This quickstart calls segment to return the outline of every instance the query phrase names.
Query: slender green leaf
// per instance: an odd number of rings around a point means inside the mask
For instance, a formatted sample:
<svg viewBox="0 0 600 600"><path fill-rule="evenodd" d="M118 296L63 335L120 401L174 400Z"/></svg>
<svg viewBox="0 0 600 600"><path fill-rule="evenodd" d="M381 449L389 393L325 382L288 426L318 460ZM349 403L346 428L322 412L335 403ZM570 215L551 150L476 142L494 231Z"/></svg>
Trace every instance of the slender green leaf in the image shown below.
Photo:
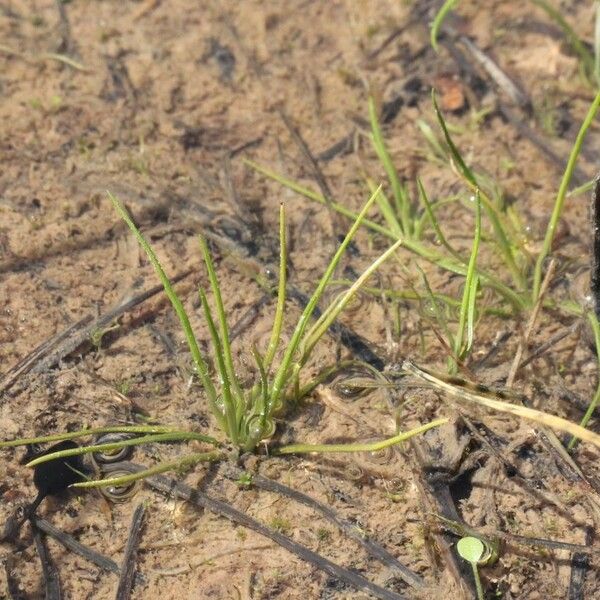
<svg viewBox="0 0 600 600"><path fill-rule="evenodd" d="M123 448L145 444L164 442L176 442L194 440L198 440L202 441L202 436L193 432L180 432L174 433L173 432L148 435L121 440L115 442L83 446L78 447L45 454L27 463L27 467L33 467L40 464L62 458L92 453L96 453L109 452Z"/></svg>
<svg viewBox="0 0 600 600"><path fill-rule="evenodd" d="M333 444L322 444L318 445L302 444L297 444L280 447L272 450L273 453L278 455L303 453L320 452L344 453L351 452L376 452L405 441L415 436L423 433L435 427L445 424L449 421L447 418L441 418L426 424L398 434L389 438L375 442L367 443Z"/></svg>
<svg viewBox="0 0 600 600"><path fill-rule="evenodd" d="M542 248L536 262L534 269L532 297L532 303L535 303L539 295L541 287L543 266L546 258L550 252L558 223L562 214L563 207L567 192L584 139L595 117L600 105L600 92L598 92L582 124L570 153L566 168L562 178L553 209L546 232Z"/></svg>
<svg viewBox="0 0 600 600"><path fill-rule="evenodd" d="M448 242L441 230L439 223L432 209L432 207L424 187L420 178L417 178L417 185L420 199L424 207L432 226L439 241L458 262L465 262L459 254Z"/></svg>
<svg viewBox="0 0 600 600"><path fill-rule="evenodd" d="M375 103L373 98L369 96L369 113L372 132L371 138L375 149L378 156L383 165L390 183L396 204L399 208L399 223L402 233L409 238L412 234L412 227L410 209L410 203L405 190L399 179L398 175L384 142L382 132L377 117L377 113Z"/></svg>
<svg viewBox="0 0 600 600"><path fill-rule="evenodd" d="M30 438L23 438L7 441L0 441L0 448L5 448L25 445L36 444L75 439L83 437L108 433L155 434L168 433L177 435L186 432L165 426L147 425L125 425L123 426L113 426L84 429L72 432L67 432ZM217 440L209 436L198 434L198 440L215 445L220 444Z"/></svg>
<svg viewBox="0 0 600 600"><path fill-rule="evenodd" d="M327 202L323 196L250 160L244 159L245 164L277 182L311 200L329 207L353 221L358 217L357 213L335 202ZM404 239L404 247L410 251L442 269L461 275L466 275L466 267L464 263L460 263L424 245L413 239ZM521 294L517 293L489 272L479 271L479 276L483 284L493 289L508 302L517 311L524 309L528 304ZM368 228L393 240L399 239L391 230L369 219L363 219L362 223Z"/></svg>
<svg viewBox="0 0 600 600"><path fill-rule="evenodd" d="M216 308L220 331L220 337L222 345L223 359L233 393L234 400L239 400L242 396L241 388L236 375L234 367L226 315L219 285L211 255L205 239L200 235L199 241L204 261L206 266L213 295L215 300Z"/></svg>
<svg viewBox="0 0 600 600"><path fill-rule="evenodd" d="M172 461L160 463L153 467L140 471L134 472L130 475L109 478L76 483L70 486L76 488L97 488L109 486L116 487L124 486L139 480L155 475L167 472L186 470L202 462L208 462L218 460L224 457L221 452L212 452L192 453Z"/></svg>
<svg viewBox="0 0 600 600"><path fill-rule="evenodd" d="M223 403L223 414L226 420L226 425L225 430L232 442L237 443L238 439L239 425L239 416L237 404L232 395L229 374L224 361L224 352L220 336L215 323L204 291L200 289L199 294L205 318L212 341L215 359L221 385L221 396Z"/></svg>
<svg viewBox="0 0 600 600"><path fill-rule="evenodd" d="M444 118L437 104L435 92L432 92L432 99L437 118L450 151L453 160L460 174L465 180L474 192L478 190L485 209L494 230L498 247L507 266L510 271L514 281L520 290L524 289L526 284L524 276L515 261L513 250L500 216L497 209L486 195L481 192L481 188L473 172L466 164L451 137Z"/></svg>
<svg viewBox="0 0 600 600"><path fill-rule="evenodd" d="M476 213L475 230L471 253L468 266L460 312L457 334L455 338L454 353L458 358L462 358L465 352L469 350L472 344L473 326L475 315L475 299L477 292L477 283L476 264L481 236L481 205L479 193L477 192L475 197L476 205ZM467 331L467 341L464 345L464 338ZM453 373L458 366L454 362ZM471 338L469 341L469 330Z"/></svg>
<svg viewBox="0 0 600 600"><path fill-rule="evenodd" d="M276 311L273 322L273 327L263 364L265 371L269 372L274 356L279 344L282 325L283 321L286 296L287 258L286 225L284 204L280 203L280 210L279 229L280 247L279 270L279 279Z"/></svg>
<svg viewBox="0 0 600 600"><path fill-rule="evenodd" d="M315 291L309 300L298 322L281 362L279 369L275 375L270 398L270 407L278 401L283 388L289 377L289 370L292 360L301 341L309 321L316 306L335 270L344 252L360 226L365 215L375 200L379 190L377 190L369 199L359 214L331 260Z"/></svg>
<svg viewBox="0 0 600 600"><path fill-rule="evenodd" d="M448 14L458 2L458 0L446 0L435 16L431 26L430 37L431 47L437 52L439 51L438 44L438 38L441 27Z"/></svg>
<svg viewBox="0 0 600 600"><path fill-rule="evenodd" d="M153 250L134 223L129 214L121 202L108 191L108 196L116 210L128 226L145 252L159 278L172 305L180 321L198 373L204 388L208 395L211 408L217 419L222 423L222 416L217 406L217 394L209 375L207 364L201 353L186 312Z"/></svg>

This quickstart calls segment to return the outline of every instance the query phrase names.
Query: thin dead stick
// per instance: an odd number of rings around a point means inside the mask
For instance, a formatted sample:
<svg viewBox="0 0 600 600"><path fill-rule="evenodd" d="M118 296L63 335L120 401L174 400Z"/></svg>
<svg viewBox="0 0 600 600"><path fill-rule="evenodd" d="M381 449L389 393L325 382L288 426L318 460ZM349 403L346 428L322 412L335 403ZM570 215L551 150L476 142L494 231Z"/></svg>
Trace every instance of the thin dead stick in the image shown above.
<svg viewBox="0 0 600 600"><path fill-rule="evenodd" d="M57 346L63 341L88 324L92 319L92 315L87 315L61 332L50 338L45 341L20 361L5 374L0 380L0 393L10 388L19 377L30 371L35 363L48 353L48 351Z"/></svg>
<svg viewBox="0 0 600 600"><path fill-rule="evenodd" d="M432 486L425 472L426 467L435 459L423 439L412 438L409 442L411 451L406 453L406 457L413 476L413 480L420 497L419 511L422 515L422 521L426 522L424 513L440 514L451 520L460 522L461 518L451 495L448 482L441 481ZM445 568L445 574L450 575L461 594L460 598L474 598L475 590L472 582L460 568L457 552L453 550L453 544L449 536L434 531L431 536L427 535L425 545L430 562L435 571L440 571L440 562Z"/></svg>
<svg viewBox="0 0 600 600"><path fill-rule="evenodd" d="M323 196L329 205L332 199L332 192L314 156L310 150L306 142L297 129L296 129L287 115L283 110L279 109L278 112L283 122L294 141L300 150L310 168Z"/></svg>
<svg viewBox="0 0 600 600"><path fill-rule="evenodd" d="M352 586L357 589L365 591L382 600L407 600L406 597L375 584L358 574L338 565L276 531L271 529L225 502L213 498L183 483L178 482L162 475L157 475L145 478L144 482L152 488L166 494L170 494L224 517L238 524L245 526L270 539L300 558L332 576ZM145 470L145 466L133 463L123 462L119 466L134 473Z"/></svg>
<svg viewBox="0 0 600 600"><path fill-rule="evenodd" d="M524 335L518 345L517 350L506 381L506 387L512 387L518 370L520 366L520 362L526 347L532 334L545 296L550 283L554 275L556 264L555 259L552 259L549 265L541 286L539 295L534 306L529 319L527 325Z"/></svg>
<svg viewBox="0 0 600 600"><path fill-rule="evenodd" d="M0 381L0 394L11 388L18 379L28 372L40 373L50 368L75 350L82 344L90 339L93 332L106 326L122 315L163 290L163 285L159 284L139 294L108 311L96 319L92 321L92 317L88 315L73 325L69 326L65 331L51 338L42 344L29 355L6 373ZM178 282L190 275L193 271L189 270L172 278L172 283Z"/></svg>
<svg viewBox="0 0 600 600"><path fill-rule="evenodd" d="M299 149L314 178L329 209L329 216L331 225L334 235L331 239L331 243L334 247L337 242L336 238L339 232L344 229L341 221L342 217L332 209L332 205L333 195L325 177L318 163L306 142L297 128L292 123L290 119L281 108L278 112L283 122L295 143Z"/></svg>
<svg viewBox="0 0 600 600"><path fill-rule="evenodd" d="M464 46L474 59L479 63L489 76L493 80L497 87L504 91L513 102L522 108L527 109L531 106L531 101L524 93L502 69L486 53L481 50L469 39L465 36L460 35L458 39ZM453 29L450 33L457 34Z"/></svg>
<svg viewBox="0 0 600 600"><path fill-rule="evenodd" d="M37 529L34 522L32 521L33 538L39 558L41 563L45 589L45 600L61 600L62 596L58 572L52 562L40 530Z"/></svg>
<svg viewBox="0 0 600 600"><path fill-rule="evenodd" d="M584 590L586 575L590 567L589 556L579 551L573 553L571 559L571 570L568 594L568 600L584 600L585 596ZM587 527L585 539L586 546L591 545L593 536L592 529Z"/></svg>
<svg viewBox="0 0 600 600"><path fill-rule="evenodd" d="M118 600L128 600L130 599L135 577L137 553L140 541L142 527L145 510L143 502L136 507L130 527L127 543L125 549L121 573L115 598Z"/></svg>
<svg viewBox="0 0 600 600"><path fill-rule="evenodd" d="M59 22L58 29L61 39L57 49L57 51L63 53L63 52L67 53L71 50L73 45L71 37L71 29L66 6L62 0L55 0L56 9L57 9L59 17Z"/></svg>
<svg viewBox="0 0 600 600"><path fill-rule="evenodd" d="M557 495L550 491L541 478L525 476L518 467L513 464L487 437L492 433L485 425L486 435L482 434L469 417L459 412L461 419L469 429L472 436L492 455L503 465L506 472L511 472L511 480L517 485L533 497L542 502L555 507L565 518L569 519L571 515L566 508L564 504ZM596 493L584 477L579 477L578 472L574 472L572 478L567 478L568 485L572 485L575 481L586 486L585 493L589 491ZM540 440L544 445L545 436L540 436Z"/></svg>
<svg viewBox="0 0 600 600"><path fill-rule="evenodd" d="M271 294L263 294L260 298L249 307L239 319L238 321L234 323L230 330L230 339L232 340L236 338L251 326L260 313L261 308L266 305L271 298Z"/></svg>
<svg viewBox="0 0 600 600"><path fill-rule="evenodd" d="M575 436L600 448L600 435L563 418L531 408L510 403L506 401L509 395L499 390L492 390L480 384L474 384L457 378L434 373L419 367L410 360L405 360L402 366L403 370L430 384L447 395L459 401L482 406L495 411L511 414L522 419L526 419Z"/></svg>
<svg viewBox="0 0 600 600"><path fill-rule="evenodd" d="M23 600L23 596L18 582L13 575L13 571L15 571L16 562L14 554L9 554L4 561L4 566L6 585L6 592L8 595L9 600Z"/></svg>
<svg viewBox="0 0 600 600"><path fill-rule="evenodd" d="M376 542L368 539L353 524L336 514L334 510L305 494L280 483L257 474L253 474L251 483L253 487L285 496L318 512L334 524L347 535L358 543L371 555L388 567L410 585L416 588L421 588L426 584L422 578L401 563L383 547ZM242 475L242 470L232 466L225 474L228 478L236 480Z"/></svg>
<svg viewBox="0 0 600 600"><path fill-rule="evenodd" d="M82 544L70 535L58 529L49 522L41 518L33 517L33 521L38 529L54 539L64 547L104 570L110 572L120 575L121 570L118 564L111 559ZM136 577L136 582L140 583L144 583L144 579L139 573Z"/></svg>
<svg viewBox="0 0 600 600"><path fill-rule="evenodd" d="M541 345L526 358L521 362L520 368L523 368L534 360L538 358L546 352L550 348L565 338L574 333L577 333L582 326L583 321L579 320L572 325L572 326L557 333L550 338L543 344Z"/></svg>

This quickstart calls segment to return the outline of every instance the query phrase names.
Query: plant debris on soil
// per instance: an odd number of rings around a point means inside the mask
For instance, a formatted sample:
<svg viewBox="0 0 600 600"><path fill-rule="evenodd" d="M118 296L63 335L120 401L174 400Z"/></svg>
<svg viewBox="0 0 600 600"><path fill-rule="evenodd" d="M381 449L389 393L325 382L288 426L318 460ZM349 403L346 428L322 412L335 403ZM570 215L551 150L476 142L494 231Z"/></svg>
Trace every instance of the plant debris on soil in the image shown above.
<svg viewBox="0 0 600 600"><path fill-rule="evenodd" d="M499 196L508 219L523 234L514 246L532 265L539 254L565 165L596 91L586 58L594 42L595 2L548 0L582 41L579 47L541 2L459 2L440 25L437 53L431 46L430 27L443 1L297 2L158 0L87 2L79 0L0 1L0 408L0 441L106 426L149 422L219 436L203 390L194 377L183 333L142 250L111 206L106 190L120 199L154 248L184 304L204 352L211 342L197 290L208 287L197 235L209 242L231 328L232 348L241 382L253 380L249 349L268 345L275 302L271 294L279 261L278 205L285 202L288 225L288 326L295 321L351 223L335 207L357 212L380 181L390 199L394 191L372 142L369 108L371 98L391 161L411 199L426 189L449 247L468 259L473 244L475 195L462 184L460 166L452 162L431 101L432 88L454 142L482 185ZM600 598L597 530L600 519L600 448L583 441L571 447L563 433L510 415L474 407L400 369L414 363L440 374L452 363L458 372L446 385L490 395L490 388L511 388L495 395L579 423L597 389L598 369L589 294L598 288L597 261L590 276L590 248L600 248L589 221L589 192L569 194L544 271L549 273L540 302L519 312L490 287L480 286L472 348L458 361L440 322L455 330L465 278L400 248L352 302L310 356L309 376L335 363L348 365L278 420L276 435L255 453L122 487L78 492L66 488L89 474L78 460L53 461L34 471L23 464L49 447L0 449L0 598L210 598L297 599L477 597L472 568L455 550L459 538L478 537L487 555L478 566L486 599ZM319 305L325 309L392 243L377 231L362 226ZM440 416L450 421L406 443L377 452L272 456L269 445L370 442L428 423ZM590 182L598 170L600 131L593 121L573 173L570 190ZM484 212L477 266L513 286L493 241L494 233ZM119 468L132 473L182 454L180 444L140 446ZM320 196L320 205L248 166L248 160ZM446 248L423 212L423 237L442 252ZM373 208L368 217L384 228L384 216Z"/></svg>

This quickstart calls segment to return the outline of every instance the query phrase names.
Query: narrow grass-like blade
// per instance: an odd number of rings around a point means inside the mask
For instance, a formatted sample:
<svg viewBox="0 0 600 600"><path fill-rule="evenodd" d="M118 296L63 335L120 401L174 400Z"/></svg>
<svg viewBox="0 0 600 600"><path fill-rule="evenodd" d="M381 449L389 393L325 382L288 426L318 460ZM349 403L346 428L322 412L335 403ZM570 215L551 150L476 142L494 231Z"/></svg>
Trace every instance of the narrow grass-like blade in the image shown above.
<svg viewBox="0 0 600 600"><path fill-rule="evenodd" d="M569 433L600 448L600 435L590 431L572 422L557 416L534 409L490 397L478 389L471 390L472 384L465 387L463 382L458 382L456 378L436 374L419 367L407 359L403 364L402 369L424 381L458 401L479 405L495 411L506 413L547 426L553 429Z"/></svg>
<svg viewBox="0 0 600 600"><path fill-rule="evenodd" d="M180 432L178 433L167 433L137 437L123 440L116 442L92 445L78 447L45 454L27 463L27 467L33 467L40 464L62 458L87 454L91 453L108 452L114 451L122 448L146 444L164 442L177 442L193 440L202 440L202 436L194 432Z"/></svg>
<svg viewBox="0 0 600 600"><path fill-rule="evenodd" d="M329 282L344 252L360 226L364 217L379 193L379 188L369 199L359 214L331 260L315 291L309 300L300 318L285 352L278 370L275 375L269 401L271 407L277 402L283 389L289 382L289 370L295 353L302 339L310 318Z"/></svg>
<svg viewBox="0 0 600 600"><path fill-rule="evenodd" d="M267 414L266 412L268 404L269 385L268 381L267 372L265 366L264 361L256 347L252 344L251 351L259 370L260 382L260 405L257 410L253 410L252 412L257 413L262 417L263 421L266 420ZM250 407L254 409L256 407Z"/></svg>
<svg viewBox="0 0 600 600"><path fill-rule="evenodd" d="M25 445L36 444L75 439L88 436L109 433L126 433L153 434L168 433L172 434L189 433L184 431L173 429L167 426L139 425L114 426L84 429L73 432L67 432L43 436L28 438L22 438L14 440L0 442L0 448L5 448ZM201 441L215 445L219 445L218 441L212 437L199 434L196 434Z"/></svg>
<svg viewBox="0 0 600 600"><path fill-rule="evenodd" d="M532 299L533 304L539 295L542 281L542 271L545 260L550 252L558 223L562 214L563 207L567 192L584 139L595 117L600 105L600 92L598 92L594 99L582 124L572 149L563 175L549 222L542 247L534 268Z"/></svg>
<svg viewBox="0 0 600 600"><path fill-rule="evenodd" d="M201 353L187 314L181 301L174 290L156 255L133 221L122 203L108 191L108 196L116 210L128 226L145 252L159 278L172 305L180 321L198 373L204 388L209 397L211 408L217 417L219 412L216 403L217 395L213 384L210 378L207 364Z"/></svg>
<svg viewBox="0 0 600 600"><path fill-rule="evenodd" d="M473 325L475 317L475 300L477 292L477 282L476 263L478 254L481 235L481 205L479 193L477 191L476 196L476 211L475 230L471 253L468 265L460 311L458 330L455 338L454 353L460 360L464 357L464 353L469 351L472 345ZM470 333L467 337L466 345L463 342L467 328ZM455 362L452 372L455 372L457 366Z"/></svg>
<svg viewBox="0 0 600 600"><path fill-rule="evenodd" d="M222 347L223 359L228 377L233 393L233 398L238 404L243 395L234 368L228 328L227 320L220 288L211 255L205 240L201 235L199 239L202 253L208 274L212 292L215 300L216 308L220 331L220 336Z"/></svg>
<svg viewBox="0 0 600 600"><path fill-rule="evenodd" d="M419 197L432 226L439 241L457 261L464 262L463 258L458 253L448 242L440 228L438 220L433 210L425 189L420 178L417 178L417 184Z"/></svg>
<svg viewBox="0 0 600 600"><path fill-rule="evenodd" d="M435 16L431 25L430 38L431 45L437 54L439 50L438 43L438 38L441 27L448 14L458 2L458 0L446 0Z"/></svg>
<svg viewBox="0 0 600 600"><path fill-rule="evenodd" d="M280 203L280 210L279 230L280 246L279 269L279 276L277 302L276 310L273 321L273 327L263 364L264 370L268 373L279 344L283 320L286 297L287 257L287 244L286 233L285 210L284 204Z"/></svg>
<svg viewBox="0 0 600 600"><path fill-rule="evenodd" d="M403 232L400 223L399 223L397 214L394 210L383 190L381 190L377 197L377 204L389 228L396 236L401 237L403 236ZM373 193L377 186L375 185L373 181L367 178L367 184L371 193Z"/></svg>
<svg viewBox="0 0 600 600"><path fill-rule="evenodd" d="M381 129L377 117L377 113L374 99L369 96L369 114L372 133L372 141L377 154L383 165L390 183L396 204L399 208L399 213L398 217L401 230L404 235L408 237L412 236L412 228L409 199L403 186L399 179L396 169L386 148Z"/></svg>
<svg viewBox="0 0 600 600"><path fill-rule="evenodd" d="M415 436L423 433L435 427L448 423L449 418L441 418L423 425L401 433L389 438L375 442L367 443L331 444L319 444L315 445L307 444L295 444L272 449L272 453L277 455L315 452L324 453L376 452L405 441Z"/></svg>
<svg viewBox="0 0 600 600"><path fill-rule="evenodd" d="M480 197L493 228L496 236L496 242L503 258L516 284L521 291L525 286L525 280L522 272L516 264L512 246L506 232L506 228L503 223L497 209L486 194L481 193L480 186L472 170L468 167L458 149L454 143L450 134L444 118L438 106L434 90L432 93L432 100L438 121L443 133L453 161L457 168L459 173L468 184L472 191L480 190Z"/></svg>
<svg viewBox="0 0 600 600"><path fill-rule="evenodd" d="M301 365L305 363L319 339L322 337L329 327L370 276L403 244L403 240L399 240L394 244L367 267L349 289L333 304L328 307L306 335L306 339L302 346L301 357L299 361Z"/></svg>
<svg viewBox="0 0 600 600"><path fill-rule="evenodd" d="M237 416L239 411L237 401L232 397L231 386L228 372L224 360L224 352L220 336L215 323L204 291L200 289L199 294L203 311L212 341L216 365L221 385L221 389L223 404L223 411L220 416L225 420L221 423L233 443L237 443L238 439L239 425L240 417Z"/></svg>
<svg viewBox="0 0 600 600"><path fill-rule="evenodd" d="M455 347L455 339L448 325L448 322L445 316L440 309L437 296L434 293L429 283L429 281L424 271L417 265L418 270L420 271L427 295L436 319L448 341L448 345L451 349Z"/></svg>
<svg viewBox="0 0 600 600"><path fill-rule="evenodd" d="M160 463L153 467L140 471L134 472L130 475L109 478L98 480L94 480L76 483L71 486L77 488L97 488L109 486L124 486L147 477L171 471L183 471L192 467L201 462L210 462L224 458L221 452L212 451L214 452L206 452L189 454L173 461Z"/></svg>
<svg viewBox="0 0 600 600"><path fill-rule="evenodd" d="M321 195L297 183L245 158L245 164L266 176L278 182L282 185L311 200L329 207L354 222L358 218L358 214L344 206L333 201L329 202ZM415 240L406 238L403 243L406 249L442 269L454 273L466 276L466 265L446 256L446 255L434 250ZM528 304L528 300L488 272L480 271L479 275L482 283L493 289L508 302L517 311L523 310ZM395 241L399 238L390 229L366 218L361 222L371 230Z"/></svg>

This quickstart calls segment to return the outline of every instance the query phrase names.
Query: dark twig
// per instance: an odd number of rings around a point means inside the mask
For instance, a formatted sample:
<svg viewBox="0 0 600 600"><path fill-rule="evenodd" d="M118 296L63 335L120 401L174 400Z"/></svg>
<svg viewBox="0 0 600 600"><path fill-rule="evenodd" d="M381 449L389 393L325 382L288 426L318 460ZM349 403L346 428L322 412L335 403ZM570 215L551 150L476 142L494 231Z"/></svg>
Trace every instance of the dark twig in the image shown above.
<svg viewBox="0 0 600 600"><path fill-rule="evenodd" d="M278 111L281 118L292 138L300 150L309 166L325 200L329 203L332 199L332 194L328 184L316 160L305 141L298 130L294 126L285 112L280 109Z"/></svg>
<svg viewBox="0 0 600 600"><path fill-rule="evenodd" d="M13 571L15 568L15 554L9 554L4 561L4 567L6 582L6 590L9 600L25 600L25 596L20 591L18 582L13 575Z"/></svg>
<svg viewBox="0 0 600 600"><path fill-rule="evenodd" d="M568 594L568 600L584 600L584 590L586 575L589 568L589 556L579 552L573 552L571 559L571 570ZM588 546L592 541L592 532L590 528L587 528L585 541Z"/></svg>
<svg viewBox="0 0 600 600"><path fill-rule="evenodd" d="M36 528L33 518L31 522L35 546L41 563L44 580L45 590L45 600L61 600L62 597L58 572L52 562L47 549L40 530Z"/></svg>
<svg viewBox="0 0 600 600"><path fill-rule="evenodd" d="M412 450L407 456L413 475L415 483L422 499L422 511L440 515L450 521L464 523L460 515L450 492L449 481L444 477L435 477L436 462L444 455L444 448L442 442L433 453L425 440L412 438L409 443ZM446 568L446 573L450 575L465 597L475 597L475 589L470 572L464 568L464 561L459 561L452 539L449 535L433 532L436 548ZM443 468L440 464L439 474L443 474ZM431 560L435 560L434 555Z"/></svg>
<svg viewBox="0 0 600 600"><path fill-rule="evenodd" d="M66 329L45 341L8 371L0 380L0 393L4 392L12 386L19 377L30 371L34 364L38 361L53 348L59 345L59 344L89 323L92 319L92 315L88 315L70 326Z"/></svg>
<svg viewBox="0 0 600 600"><path fill-rule="evenodd" d="M249 307L234 325L230 328L230 339L232 340L238 337L244 331L249 328L258 316L262 307L267 304L271 297L271 294L263 294L260 298Z"/></svg>
<svg viewBox="0 0 600 600"><path fill-rule="evenodd" d="M497 99L497 110L518 132L522 136L530 141L544 156L561 169L563 169L566 161L562 158L552 149L548 140L541 137L522 119L511 109L504 103ZM462 72L467 74L471 77L479 78L478 72L452 40L447 37L442 42L457 65ZM585 174L578 168L576 168L573 177L573 182L579 185L588 180Z"/></svg>
<svg viewBox="0 0 600 600"><path fill-rule="evenodd" d="M528 97L501 68L497 63L492 60L489 56L475 45L470 39L465 36L459 36L459 40L471 55L482 67L493 81L497 87L504 91L509 98L517 105L524 110L529 111L531 107L531 101Z"/></svg>
<svg viewBox="0 0 600 600"><path fill-rule="evenodd" d="M34 516L33 520L35 527L54 539L66 548L102 569L119 575L121 572L119 565L111 559L93 550L82 544L70 535L58 529L46 520ZM136 581L142 583L144 578L137 574Z"/></svg>
<svg viewBox="0 0 600 600"><path fill-rule="evenodd" d="M72 49L71 30L66 8L66 3L61 0L56 0L56 5L59 16L59 21L60 41L56 50L59 53L70 53Z"/></svg>
<svg viewBox="0 0 600 600"><path fill-rule="evenodd" d="M280 108L278 112L283 122L302 155L314 178L329 209L331 225L335 235L331 239L331 243L335 245L338 234L342 229L341 216L333 210L332 206L333 194L317 161L298 129L293 124L285 112Z"/></svg>
<svg viewBox="0 0 600 600"><path fill-rule="evenodd" d="M93 332L106 326L122 315L163 290L163 286L159 284L139 294L115 307L91 322L91 316L85 317L75 324L70 326L63 332L46 341L25 358L7 372L0 381L0 394L12 387L19 377L29 372L40 373L52 367L75 350L82 344L90 339ZM193 271L189 270L175 276L171 279L172 283L178 282L190 275Z"/></svg>
<svg viewBox="0 0 600 600"><path fill-rule="evenodd" d="M552 336L539 346L521 363L520 368L521 369L545 353L550 348L565 338L574 333L577 333L582 326L583 321L579 320L569 327L561 330L559 332Z"/></svg>
<svg viewBox="0 0 600 600"><path fill-rule="evenodd" d="M144 478L145 483L154 489L166 494L172 494L197 506L207 509L236 523L245 526L270 539L303 560L332 576L360 590L365 591L382 600L406 600L404 596L375 584L358 574L336 564L276 531L271 529L226 503L211 497L182 483L161 475ZM132 472L138 472L147 468L142 465L124 462L119 465Z"/></svg>
<svg viewBox="0 0 600 600"><path fill-rule="evenodd" d="M347 135L317 155L318 160L326 162L331 160L337 156L349 154L353 148L353 144L356 132L354 128Z"/></svg>
<svg viewBox="0 0 600 600"><path fill-rule="evenodd" d="M428 2L417 3L417 6L411 9L411 17L403 26L395 28L383 41L380 45L367 54L367 60L373 60L398 37L407 30L409 29L429 12L430 8L430 3Z"/></svg>
<svg viewBox="0 0 600 600"><path fill-rule="evenodd" d="M130 527L127 543L125 549L121 573L116 595L116 600L129 600L132 591L136 569L137 552L140 540L145 508L144 503L138 505L134 513Z"/></svg>
<svg viewBox="0 0 600 600"><path fill-rule="evenodd" d="M318 512L333 523L349 537L358 543L371 555L388 567L408 584L416 588L421 588L426 584L422 578L401 563L383 547L377 543L364 537L353 524L337 515L335 511L307 495L275 481L253 473L252 480L252 486L267 491L276 493L285 496ZM226 475L232 479L238 479L242 470L232 467Z"/></svg>

